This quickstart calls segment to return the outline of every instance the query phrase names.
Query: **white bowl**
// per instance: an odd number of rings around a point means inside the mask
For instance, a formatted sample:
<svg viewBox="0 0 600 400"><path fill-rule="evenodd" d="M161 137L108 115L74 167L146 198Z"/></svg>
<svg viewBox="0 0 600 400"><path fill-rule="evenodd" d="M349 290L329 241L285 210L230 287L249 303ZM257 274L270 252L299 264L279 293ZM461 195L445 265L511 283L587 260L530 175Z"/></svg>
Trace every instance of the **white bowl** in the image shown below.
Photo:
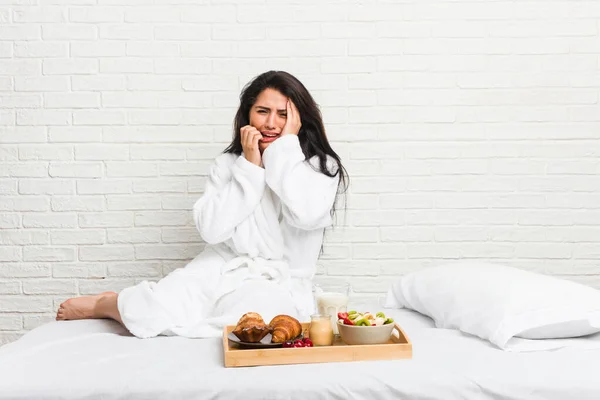
<svg viewBox="0 0 600 400"><path fill-rule="evenodd" d="M346 344L351 345L378 344L387 343L391 336L394 328L394 323L386 324L378 326L362 326L346 325L338 321L337 325L341 338Z"/></svg>

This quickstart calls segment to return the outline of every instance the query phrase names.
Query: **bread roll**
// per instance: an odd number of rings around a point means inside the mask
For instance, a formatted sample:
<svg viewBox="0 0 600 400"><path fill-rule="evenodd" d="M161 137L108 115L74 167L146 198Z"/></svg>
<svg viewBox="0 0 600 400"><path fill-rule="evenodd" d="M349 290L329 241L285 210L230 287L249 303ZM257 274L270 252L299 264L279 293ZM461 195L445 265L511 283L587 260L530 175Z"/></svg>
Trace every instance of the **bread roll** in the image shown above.
<svg viewBox="0 0 600 400"><path fill-rule="evenodd" d="M254 312L250 312L245 314L241 317L232 333L243 342L252 343L260 342L271 330L269 326L264 321L260 314Z"/></svg>
<svg viewBox="0 0 600 400"><path fill-rule="evenodd" d="M274 317L269 324L269 326L272 332L272 343L282 343L289 340L294 339L302 333L302 326L299 321L292 317L288 315L279 315Z"/></svg>

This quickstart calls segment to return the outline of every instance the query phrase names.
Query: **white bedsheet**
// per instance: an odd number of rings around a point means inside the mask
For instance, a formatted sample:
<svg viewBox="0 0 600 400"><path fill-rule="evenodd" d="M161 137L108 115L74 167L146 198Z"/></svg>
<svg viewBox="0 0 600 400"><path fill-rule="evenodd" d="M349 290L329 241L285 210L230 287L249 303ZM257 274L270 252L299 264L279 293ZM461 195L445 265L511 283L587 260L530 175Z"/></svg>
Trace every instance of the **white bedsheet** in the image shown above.
<svg viewBox="0 0 600 400"><path fill-rule="evenodd" d="M378 361L239 368L224 368L221 339L191 339L179 337L134 338L115 322L103 320L53 322L35 329L16 342L0 348L0 399L190 399L352 399L521 399L525 400L548 399L600 399L600 350L563 349L554 351L530 353L511 353L500 350L478 338L467 336L456 331L434 328L432 320L409 310L384 310L399 322L413 342L413 360ZM362 310L379 310L379 306L373 304L356 308Z"/></svg>

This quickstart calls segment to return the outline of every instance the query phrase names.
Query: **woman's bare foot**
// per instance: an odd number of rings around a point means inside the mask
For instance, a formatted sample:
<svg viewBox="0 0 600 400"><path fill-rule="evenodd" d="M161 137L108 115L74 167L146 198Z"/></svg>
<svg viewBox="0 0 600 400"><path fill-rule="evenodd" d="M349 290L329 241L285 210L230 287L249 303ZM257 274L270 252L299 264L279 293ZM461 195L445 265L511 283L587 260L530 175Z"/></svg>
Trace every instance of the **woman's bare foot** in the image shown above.
<svg viewBox="0 0 600 400"><path fill-rule="evenodd" d="M106 318L110 318L113 316L107 315L101 308L103 307L98 307L98 303L109 297L116 296L118 295L114 292L105 292L98 295L72 298L62 303L57 312L56 320L72 320L83 319Z"/></svg>

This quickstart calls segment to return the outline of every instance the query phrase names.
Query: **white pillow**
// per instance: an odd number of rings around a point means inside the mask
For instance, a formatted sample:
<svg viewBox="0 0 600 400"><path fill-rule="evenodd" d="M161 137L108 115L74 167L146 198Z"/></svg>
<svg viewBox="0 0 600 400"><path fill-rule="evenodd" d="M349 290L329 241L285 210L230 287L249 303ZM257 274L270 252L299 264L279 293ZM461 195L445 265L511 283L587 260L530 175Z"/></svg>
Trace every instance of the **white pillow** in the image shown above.
<svg viewBox="0 0 600 400"><path fill-rule="evenodd" d="M563 347L555 341L518 340L514 338L539 339L572 338L600 332L600 291L574 282L500 265L473 262L449 264L428 268L408 274L393 284L387 294L386 307L406 307L431 317L439 328L457 329L489 341L502 349L527 351ZM600 346L600 340L594 340L594 347Z"/></svg>

